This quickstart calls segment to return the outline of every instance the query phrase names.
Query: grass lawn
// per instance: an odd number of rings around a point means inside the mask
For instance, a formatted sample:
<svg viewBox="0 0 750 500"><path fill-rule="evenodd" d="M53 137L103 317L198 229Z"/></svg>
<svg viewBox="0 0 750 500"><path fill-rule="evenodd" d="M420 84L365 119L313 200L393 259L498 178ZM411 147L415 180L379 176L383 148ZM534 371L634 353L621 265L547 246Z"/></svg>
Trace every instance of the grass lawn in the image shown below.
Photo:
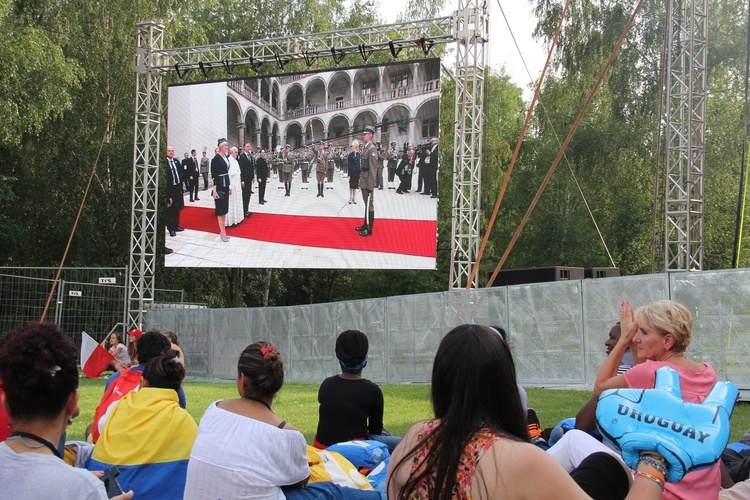
<svg viewBox="0 0 750 500"><path fill-rule="evenodd" d="M414 422L432 417L428 385L382 385L385 401L385 425L393 435L403 435ZM310 445L316 430L318 417L317 384L286 383L278 395L273 406L275 413L295 426L303 433ZM529 405L537 410L542 426L551 427L564 418L573 417L591 396L590 392L527 388ZM197 424L209 403L217 400L238 397L235 382L187 382L183 385L188 403L188 410ZM67 440L83 440L85 428L92 420L94 411L101 397L105 381L101 379L84 379L79 382L81 414L68 429ZM738 441L750 427L750 403L738 403L733 414L730 442Z"/></svg>

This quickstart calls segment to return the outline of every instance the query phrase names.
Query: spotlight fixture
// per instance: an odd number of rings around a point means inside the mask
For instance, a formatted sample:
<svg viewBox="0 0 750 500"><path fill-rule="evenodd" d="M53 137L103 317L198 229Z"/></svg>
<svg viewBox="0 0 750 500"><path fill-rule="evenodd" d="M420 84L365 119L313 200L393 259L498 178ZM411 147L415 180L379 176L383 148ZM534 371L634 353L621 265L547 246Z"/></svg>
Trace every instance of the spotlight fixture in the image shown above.
<svg viewBox="0 0 750 500"><path fill-rule="evenodd" d="M414 41L414 44L421 47L425 55L428 55L434 45L434 40L429 40L424 37Z"/></svg>
<svg viewBox="0 0 750 500"><path fill-rule="evenodd" d="M274 57L279 68L283 71L285 67L289 61L289 59L285 59L280 56L277 54L275 54Z"/></svg>
<svg viewBox="0 0 750 500"><path fill-rule="evenodd" d="M335 47L331 47L332 58L333 58L335 64L338 65L343 59L347 54L347 52L342 50L336 50L336 48Z"/></svg>
<svg viewBox="0 0 750 500"><path fill-rule="evenodd" d="M399 54L401 51L403 47L400 45L395 44L392 40L388 42L388 43L393 59L397 59Z"/></svg>
<svg viewBox="0 0 750 500"><path fill-rule="evenodd" d="M369 47L364 44L360 44L358 48L363 60L363 62L367 62L370 57L374 53L375 49L373 46L369 46Z"/></svg>
<svg viewBox="0 0 750 500"><path fill-rule="evenodd" d="M234 70L236 66L236 64L228 62L230 61L226 59L224 60L223 61L223 65L227 73L230 77L234 77Z"/></svg>
<svg viewBox="0 0 750 500"><path fill-rule="evenodd" d="M250 65L252 70L257 74L260 68L263 64L263 62L264 61L255 59L251 56L250 59Z"/></svg>
<svg viewBox="0 0 750 500"><path fill-rule="evenodd" d="M212 66L207 66L201 61L197 64L199 64L199 68L201 71L203 75L204 79L208 79L211 72L213 68Z"/></svg>
<svg viewBox="0 0 750 500"><path fill-rule="evenodd" d="M307 52L308 51L303 51L302 54L304 58L308 68L309 68L313 65L316 60L318 56L317 55L313 55Z"/></svg>
<svg viewBox="0 0 750 500"><path fill-rule="evenodd" d="M177 74L180 79L180 80L184 82L191 71L191 68L187 68L183 70L180 69L180 64L178 63L177 62L174 66Z"/></svg>

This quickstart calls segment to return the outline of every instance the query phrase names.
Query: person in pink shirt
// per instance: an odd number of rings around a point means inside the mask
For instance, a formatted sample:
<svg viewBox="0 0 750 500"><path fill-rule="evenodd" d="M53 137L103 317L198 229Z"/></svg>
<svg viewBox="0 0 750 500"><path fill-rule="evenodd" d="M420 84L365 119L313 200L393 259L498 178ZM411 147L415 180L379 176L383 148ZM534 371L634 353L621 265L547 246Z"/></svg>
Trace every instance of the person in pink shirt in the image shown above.
<svg viewBox="0 0 750 500"><path fill-rule="evenodd" d="M685 356L685 352L691 341L693 321L691 314L685 307L671 300L660 300L634 310L629 301L622 302L620 314L621 336L599 371L594 386L594 393L597 397L605 390L619 388L654 388L656 370L667 365L679 373L683 400L701 404L719 378L711 365L694 361ZM717 498L721 483L720 466L718 461L713 467L688 473L680 483L667 483L663 499ZM631 343L635 346L635 356L642 362L618 376L617 372L623 356Z"/></svg>

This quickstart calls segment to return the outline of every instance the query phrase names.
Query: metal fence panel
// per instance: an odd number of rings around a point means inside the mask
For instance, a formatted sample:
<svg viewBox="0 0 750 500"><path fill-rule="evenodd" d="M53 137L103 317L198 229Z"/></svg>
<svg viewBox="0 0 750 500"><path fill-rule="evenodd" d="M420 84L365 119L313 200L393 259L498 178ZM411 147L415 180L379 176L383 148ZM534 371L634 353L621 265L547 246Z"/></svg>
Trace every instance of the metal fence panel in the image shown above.
<svg viewBox="0 0 750 500"><path fill-rule="evenodd" d="M686 306L693 316L692 341L686 353L691 359L711 363L716 370L720 378L732 380L743 388L750 388L750 303L747 298L750 294L750 269L709 272L673 273L670 277L670 286L672 297L678 302Z"/></svg>
<svg viewBox="0 0 750 500"><path fill-rule="evenodd" d="M395 297L389 297L388 302L389 329L388 352L386 362L388 369L388 381L393 383L408 382L429 382L431 375L432 361L440 340L446 332L443 321L445 308L443 294L438 293Z"/></svg>
<svg viewBox="0 0 750 500"><path fill-rule="evenodd" d="M583 379L582 328L580 320L582 307L581 292L581 282L577 280L551 283L512 286L508 288L509 306L510 313L509 330L513 332L513 345L517 353L515 361L518 377L521 382L538 383L579 383Z"/></svg>
<svg viewBox="0 0 750 500"><path fill-rule="evenodd" d="M287 380L317 382L339 371L334 350L336 335L347 329L358 329L369 335L370 351L365 377L386 383L429 382L435 353L443 335L456 325L464 323L494 324L506 328L516 363L519 382L529 385L591 385L604 359L604 342L610 327L618 319L620 302L626 298L638 306L663 298L671 298L687 306L694 315L694 337L688 353L694 359L710 361L721 377L731 380L743 388L750 388L750 303L745 299L750 293L750 269L694 272L532 284L302 306L209 311L209 325L195 326L202 313L189 310L150 310L146 320L165 328L177 327L181 339L192 347L185 349L190 367L207 370L208 376L235 378L238 355L250 341L268 340L277 345L284 356Z"/></svg>

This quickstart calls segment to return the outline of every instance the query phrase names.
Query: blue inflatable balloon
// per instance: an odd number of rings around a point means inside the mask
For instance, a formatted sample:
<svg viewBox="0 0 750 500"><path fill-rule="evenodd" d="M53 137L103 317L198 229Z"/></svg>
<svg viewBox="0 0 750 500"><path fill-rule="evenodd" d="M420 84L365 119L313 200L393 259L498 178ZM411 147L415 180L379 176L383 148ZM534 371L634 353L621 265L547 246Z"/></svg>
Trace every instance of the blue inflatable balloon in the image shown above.
<svg viewBox="0 0 750 500"><path fill-rule="evenodd" d="M717 382L702 404L687 403L682 398L679 373L668 367L662 367L656 373L655 389L614 389L605 391L601 394L596 411L596 424L603 437L617 448L628 466L635 470L641 451L655 451L667 461L669 472L667 482L678 482L689 472L712 466L720 457L728 442L730 431L730 418L739 394L737 387L730 382Z"/></svg>

